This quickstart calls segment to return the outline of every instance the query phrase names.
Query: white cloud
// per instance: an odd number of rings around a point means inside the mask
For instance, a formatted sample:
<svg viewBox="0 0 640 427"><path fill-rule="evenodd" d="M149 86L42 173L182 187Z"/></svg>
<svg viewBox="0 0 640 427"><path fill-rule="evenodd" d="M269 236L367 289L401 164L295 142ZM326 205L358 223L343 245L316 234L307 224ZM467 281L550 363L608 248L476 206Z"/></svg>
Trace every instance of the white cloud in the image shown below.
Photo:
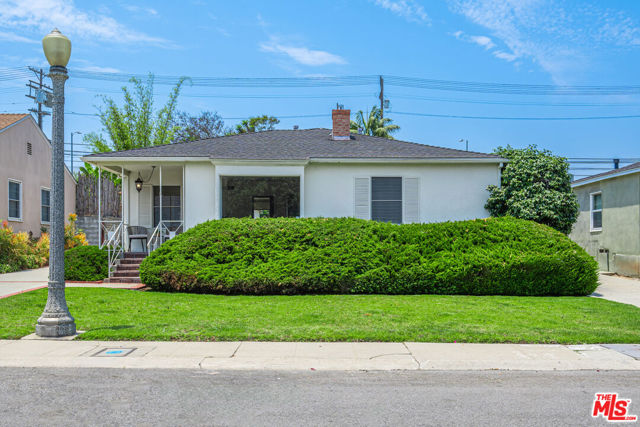
<svg viewBox="0 0 640 427"><path fill-rule="evenodd" d="M297 62L304 65L311 66L319 66L333 64L345 64L346 60L340 56L321 50L314 50L303 47L298 47L280 43L273 37L269 42L261 43L259 48L264 52L282 54L287 56Z"/></svg>
<svg viewBox="0 0 640 427"><path fill-rule="evenodd" d="M173 47L171 43L162 38L152 36L130 29L106 14L83 12L77 8L72 0L31 0L27 1L5 0L0 0L0 27L7 29L39 31L44 35L57 26L63 34L90 39L127 44L136 43L144 43L157 45L165 47Z"/></svg>
<svg viewBox="0 0 640 427"><path fill-rule="evenodd" d="M483 47L488 50L492 49L495 45L489 37L485 36L470 36L470 41L478 45Z"/></svg>
<svg viewBox="0 0 640 427"><path fill-rule="evenodd" d="M421 5L414 0L374 0L375 4L405 19L410 22L426 23L430 24L430 18Z"/></svg>
<svg viewBox="0 0 640 427"><path fill-rule="evenodd" d="M490 48L479 40L474 41L490 51L496 57L510 62L526 58L537 64L557 81L561 82L574 71L584 67L588 57L594 49L616 46L620 48L631 48L640 46L640 27L622 12L603 9L597 4L586 3L579 7L561 0L448 0L452 10L464 16L469 20L490 32L494 45ZM506 47L499 50L491 50L498 41Z"/></svg>
<svg viewBox="0 0 640 427"><path fill-rule="evenodd" d="M124 5L123 8L128 11L130 12L137 13L141 13L153 16L157 16L158 14L157 10L156 10L152 8L147 8L135 5Z"/></svg>
<svg viewBox="0 0 640 427"><path fill-rule="evenodd" d="M41 42L40 41L27 38L13 33L0 31L0 40L4 40L12 42L29 43L35 44L39 44Z"/></svg>

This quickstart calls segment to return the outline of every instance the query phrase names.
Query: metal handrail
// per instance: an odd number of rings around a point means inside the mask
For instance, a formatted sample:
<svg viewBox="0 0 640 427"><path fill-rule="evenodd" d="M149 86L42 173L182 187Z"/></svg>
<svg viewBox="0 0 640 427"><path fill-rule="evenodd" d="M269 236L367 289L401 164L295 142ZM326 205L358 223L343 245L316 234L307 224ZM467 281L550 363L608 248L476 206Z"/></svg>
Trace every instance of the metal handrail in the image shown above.
<svg viewBox="0 0 640 427"><path fill-rule="evenodd" d="M171 233L177 233L184 229L184 224L182 220L161 220L158 224L154 230L147 244L147 247L150 252L158 248L161 244L165 242L171 238ZM178 223L178 225L173 231L168 227L167 223Z"/></svg>
<svg viewBox="0 0 640 427"><path fill-rule="evenodd" d="M124 229L125 225L123 221L103 221L100 226L108 233L114 233L110 236L105 244L101 245L101 248L107 246L108 256L108 277L111 278L113 273L120 258L124 251ZM105 224L111 224L109 228L105 227Z"/></svg>

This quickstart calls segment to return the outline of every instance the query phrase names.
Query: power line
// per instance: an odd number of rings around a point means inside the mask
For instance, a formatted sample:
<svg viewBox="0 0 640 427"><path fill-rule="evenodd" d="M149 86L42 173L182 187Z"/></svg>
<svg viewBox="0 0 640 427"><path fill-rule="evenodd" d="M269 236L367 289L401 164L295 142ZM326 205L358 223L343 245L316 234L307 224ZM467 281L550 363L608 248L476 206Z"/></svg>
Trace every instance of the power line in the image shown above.
<svg viewBox="0 0 640 427"><path fill-rule="evenodd" d="M381 76L387 86L405 87L419 89L499 94L516 95L569 95L574 96L597 95L640 95L640 85L556 85L534 84L500 83L445 80L386 75L365 75L314 77L280 77L276 78L268 77L245 78L233 77L193 77L183 76L153 75L154 82L161 85L174 85L185 78L186 85L204 87L231 87L235 88L264 87L282 88L287 87L330 87L379 85ZM71 69L70 74L73 78L82 79L121 82L128 82L133 78L144 80L149 76L144 74L124 73L110 73ZM26 76L26 67L0 69L0 81L22 79Z"/></svg>
<svg viewBox="0 0 640 427"><path fill-rule="evenodd" d="M441 118L467 119L484 120L511 120L534 121L560 121L583 120L596 120L619 119L633 119L640 118L640 115L628 115L606 116L594 116L572 117L511 117L489 116L450 115L444 114L419 113L409 112L393 112L392 110L391 114L428 117Z"/></svg>

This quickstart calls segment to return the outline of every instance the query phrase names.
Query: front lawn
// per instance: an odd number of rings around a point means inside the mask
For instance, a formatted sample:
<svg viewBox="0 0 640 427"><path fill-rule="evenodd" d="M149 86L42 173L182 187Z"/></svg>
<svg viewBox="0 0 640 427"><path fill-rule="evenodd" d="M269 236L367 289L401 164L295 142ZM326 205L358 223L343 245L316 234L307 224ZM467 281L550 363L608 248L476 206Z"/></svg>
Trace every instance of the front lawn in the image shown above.
<svg viewBox="0 0 640 427"><path fill-rule="evenodd" d="M144 292L97 288L68 288L67 293L69 307L76 320L78 329L88 331L79 338L85 340L169 340L202 341L256 340L267 341L390 341L560 343L640 343L640 308L589 297L532 297L419 295L399 296L379 295L229 296ZM46 288L0 300L0 338L18 338L34 332L34 325L46 302Z"/></svg>

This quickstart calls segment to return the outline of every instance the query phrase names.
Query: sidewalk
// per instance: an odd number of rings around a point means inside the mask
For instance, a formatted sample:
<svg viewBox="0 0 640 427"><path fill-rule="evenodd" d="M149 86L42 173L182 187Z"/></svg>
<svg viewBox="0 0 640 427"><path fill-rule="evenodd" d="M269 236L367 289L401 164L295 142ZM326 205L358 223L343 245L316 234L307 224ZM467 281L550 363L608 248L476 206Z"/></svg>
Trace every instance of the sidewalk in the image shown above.
<svg viewBox="0 0 640 427"><path fill-rule="evenodd" d="M563 345L483 344L419 343L337 343L287 342L117 342L42 340L30 336L16 341L0 340L0 367L37 367L178 369L233 370L327 370L349 371L364 370L630 370L640 370L640 345L620 345L616 346L594 345L567 346Z"/></svg>
<svg viewBox="0 0 640 427"><path fill-rule="evenodd" d="M27 270L11 273L0 274L0 299L8 297L17 294L46 287L48 283L48 279L49 267L31 270ZM117 284L106 283L84 282L67 282L66 287L100 287L111 288L134 289L142 287L144 285L137 284L115 283Z"/></svg>

